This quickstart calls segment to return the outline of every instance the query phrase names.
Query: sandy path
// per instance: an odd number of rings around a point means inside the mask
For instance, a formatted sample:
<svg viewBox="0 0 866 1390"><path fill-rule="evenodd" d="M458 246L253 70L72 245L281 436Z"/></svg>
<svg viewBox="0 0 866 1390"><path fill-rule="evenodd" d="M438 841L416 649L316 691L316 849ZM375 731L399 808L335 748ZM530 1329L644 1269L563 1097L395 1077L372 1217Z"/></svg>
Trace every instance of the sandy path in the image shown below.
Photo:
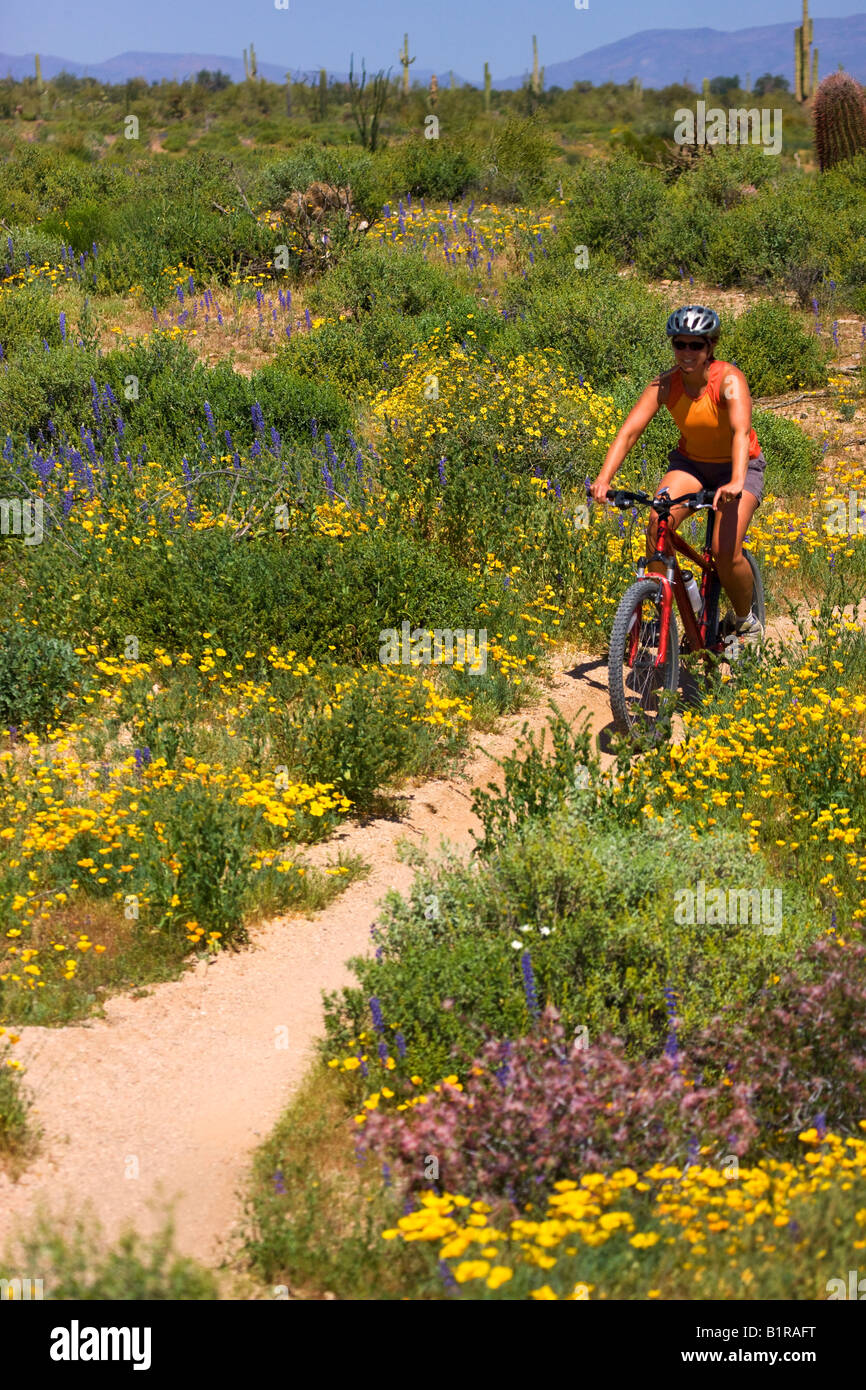
<svg viewBox="0 0 866 1390"><path fill-rule="evenodd" d="M161 1224L154 1198L174 1198L177 1248L214 1266L229 1249L232 1229L241 1214L237 1193L248 1171L251 1152L271 1129L306 1069L312 1044L322 1029L321 992L350 982L345 960L368 949L378 904L388 889L407 890L414 871L396 858L396 842L403 836L437 847L441 837L471 847L471 789L498 776L493 759L509 751L524 722L537 730L545 725L550 697L571 718L585 705L597 732L610 723L605 662L564 652L555 661L553 687L535 710L504 720L500 734L476 736L476 750L462 778L437 779L406 790L404 819L349 827L329 845L357 851L373 869L316 918L280 918L252 933L252 948L197 967L178 981L156 986L145 998L118 997L105 1004L105 1018L57 1029L24 1028L18 1050L44 1134L40 1155L15 1184L0 1173L0 1248L39 1202L57 1212L91 1202L110 1241L129 1223L145 1235ZM288 1046L277 1047L279 1029L287 1029Z"/></svg>

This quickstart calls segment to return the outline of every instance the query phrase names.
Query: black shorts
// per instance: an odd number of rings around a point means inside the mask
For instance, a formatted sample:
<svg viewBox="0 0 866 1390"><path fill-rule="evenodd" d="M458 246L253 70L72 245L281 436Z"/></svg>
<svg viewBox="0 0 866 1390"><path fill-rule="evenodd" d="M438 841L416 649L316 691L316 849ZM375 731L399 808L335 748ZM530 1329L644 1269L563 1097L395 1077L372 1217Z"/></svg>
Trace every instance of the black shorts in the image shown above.
<svg viewBox="0 0 866 1390"><path fill-rule="evenodd" d="M732 465L728 463L719 463L699 462L690 459L675 448L668 455L670 467L689 473L698 480L703 488L714 490L730 481L732 474ZM757 457L749 459L743 490L754 496L760 504L763 495L766 461L762 452Z"/></svg>

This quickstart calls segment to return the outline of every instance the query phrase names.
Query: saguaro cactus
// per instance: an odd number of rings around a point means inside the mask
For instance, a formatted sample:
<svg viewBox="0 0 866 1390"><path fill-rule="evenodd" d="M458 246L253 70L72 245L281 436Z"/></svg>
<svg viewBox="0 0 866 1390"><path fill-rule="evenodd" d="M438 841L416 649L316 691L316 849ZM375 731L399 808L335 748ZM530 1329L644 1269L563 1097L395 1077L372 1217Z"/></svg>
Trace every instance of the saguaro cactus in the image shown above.
<svg viewBox="0 0 866 1390"><path fill-rule="evenodd" d="M435 108L438 98L438 82L436 74L434 72L431 76L430 85L430 99L431 105Z"/></svg>
<svg viewBox="0 0 866 1390"><path fill-rule="evenodd" d="M327 112L328 84L327 69L321 68L319 75L319 115L320 119L324 119Z"/></svg>
<svg viewBox="0 0 866 1390"><path fill-rule="evenodd" d="M711 94L710 89L710 81L707 77L703 77L702 94L705 102L709 102Z"/></svg>
<svg viewBox="0 0 866 1390"><path fill-rule="evenodd" d="M813 49L812 62L812 70L811 89L813 93L816 93L819 85L818 72L818 48Z"/></svg>
<svg viewBox="0 0 866 1390"><path fill-rule="evenodd" d="M837 72L826 78L820 85L815 96L813 111L814 137L819 166L823 171L866 150L866 92L849 74Z"/></svg>
<svg viewBox="0 0 866 1390"><path fill-rule="evenodd" d="M544 68L539 69L538 60L537 38L533 34L533 65L531 87L533 94L537 96L542 92L544 80Z"/></svg>
<svg viewBox="0 0 866 1390"><path fill-rule="evenodd" d="M243 48L243 58L245 74L245 80L249 81L250 73L249 66L247 49Z"/></svg>
<svg viewBox="0 0 866 1390"><path fill-rule="evenodd" d="M409 57L408 34L404 34L404 45L398 56L403 69L403 96L409 95L409 67L415 61L415 57Z"/></svg>
<svg viewBox="0 0 866 1390"><path fill-rule="evenodd" d="M40 55L36 52L35 57L35 77L37 88L41 90L43 85L42 78Z"/></svg>
<svg viewBox="0 0 866 1390"><path fill-rule="evenodd" d="M257 77L257 64L254 46L251 42L250 49L250 78L254 81Z"/></svg>
<svg viewBox="0 0 866 1390"><path fill-rule="evenodd" d="M491 76L488 62L485 61L484 68L484 106L485 112L489 112L491 103Z"/></svg>
<svg viewBox="0 0 866 1390"><path fill-rule="evenodd" d="M795 49L795 98L801 102L807 101L814 91L813 80L817 70L813 66L811 55L813 32L813 22L808 13L808 0L803 0L803 23L795 29L794 43Z"/></svg>

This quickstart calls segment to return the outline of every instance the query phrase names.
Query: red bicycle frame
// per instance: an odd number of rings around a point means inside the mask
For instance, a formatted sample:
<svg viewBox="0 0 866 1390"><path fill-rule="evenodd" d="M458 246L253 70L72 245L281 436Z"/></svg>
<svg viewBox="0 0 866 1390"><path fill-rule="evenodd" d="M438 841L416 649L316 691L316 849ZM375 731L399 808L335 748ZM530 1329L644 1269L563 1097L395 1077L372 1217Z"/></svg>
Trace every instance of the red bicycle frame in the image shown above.
<svg viewBox="0 0 866 1390"><path fill-rule="evenodd" d="M668 570L668 575L656 574L649 576L658 580L662 589L661 606L661 627L655 668L661 668L666 661L672 606L675 599L691 651L706 649L707 624L706 599L711 575L714 568L709 543L709 532L704 552L700 554L674 531L670 530L669 517L659 517L656 552L649 559L664 562ZM675 552L679 553L700 569L702 575L700 590L703 608L703 616L699 625L692 608ZM637 623L629 645L629 664L633 664L639 639L640 627Z"/></svg>

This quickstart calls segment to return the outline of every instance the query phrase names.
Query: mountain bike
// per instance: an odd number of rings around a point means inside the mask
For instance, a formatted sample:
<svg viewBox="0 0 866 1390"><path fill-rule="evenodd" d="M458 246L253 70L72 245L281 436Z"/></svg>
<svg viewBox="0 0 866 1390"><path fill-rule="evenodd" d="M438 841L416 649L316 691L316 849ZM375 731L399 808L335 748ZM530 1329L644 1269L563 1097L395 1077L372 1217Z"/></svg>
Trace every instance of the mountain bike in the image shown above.
<svg viewBox="0 0 866 1390"><path fill-rule="evenodd" d="M684 632L683 651L713 653L730 661L738 655L737 638L720 630L719 601L722 588L711 551L714 520L712 488L672 499L666 488L654 498L644 492L608 491L607 498L619 511L637 505L651 507L658 515L657 548L651 559L665 563L665 574L646 573L647 558L637 563L637 579L623 594L612 626L609 650L609 694L615 727L622 732L657 744L666 735L680 675L680 638L673 610L675 601ZM704 550L699 554L669 525L672 508L684 505L693 511L708 510ZM752 614L765 624L764 590L760 570L753 556L744 549L753 577ZM683 555L700 574L700 583L690 574L681 570L676 555Z"/></svg>

